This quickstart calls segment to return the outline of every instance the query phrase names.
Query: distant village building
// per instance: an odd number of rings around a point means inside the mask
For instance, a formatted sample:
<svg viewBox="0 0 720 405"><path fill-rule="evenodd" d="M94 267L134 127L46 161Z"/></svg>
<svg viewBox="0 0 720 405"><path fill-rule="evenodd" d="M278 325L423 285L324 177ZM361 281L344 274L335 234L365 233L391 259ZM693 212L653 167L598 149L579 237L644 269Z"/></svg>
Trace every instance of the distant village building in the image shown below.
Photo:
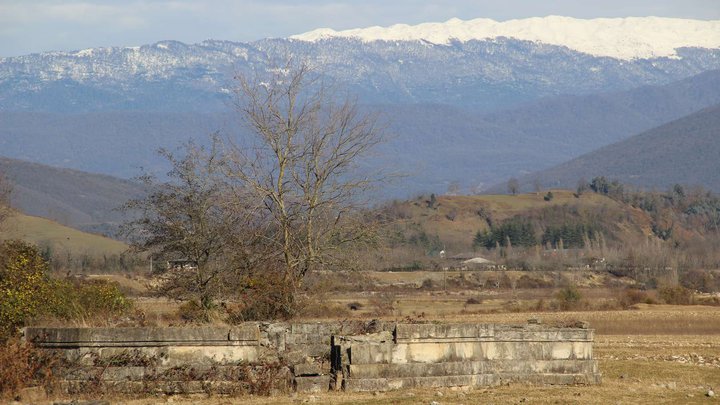
<svg viewBox="0 0 720 405"><path fill-rule="evenodd" d="M480 256L475 253L461 253L448 257L448 259L454 262L451 266L453 268L462 269L495 268L495 262L489 260Z"/></svg>
<svg viewBox="0 0 720 405"><path fill-rule="evenodd" d="M196 261L191 260L187 259L179 259L175 260L167 260L167 270L192 270L197 269L198 265Z"/></svg>

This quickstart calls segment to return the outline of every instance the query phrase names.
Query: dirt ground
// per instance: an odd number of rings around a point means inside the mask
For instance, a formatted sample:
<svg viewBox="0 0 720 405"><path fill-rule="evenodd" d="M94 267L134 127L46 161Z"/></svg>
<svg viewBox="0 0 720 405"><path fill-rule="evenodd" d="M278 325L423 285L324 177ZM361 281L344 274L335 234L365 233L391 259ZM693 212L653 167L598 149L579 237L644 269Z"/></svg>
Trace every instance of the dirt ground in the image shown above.
<svg viewBox="0 0 720 405"><path fill-rule="evenodd" d="M214 404L321 404L325 405L354 404L458 404L698 404L720 403L720 393L713 398L705 396L709 389L720 391L720 307L688 306L640 305L635 310L546 313L515 313L451 316L441 320L446 322L517 323L532 317L540 317L546 324L579 319L589 321L596 330L594 350L602 375L602 384L595 386L527 386L519 384L472 389L456 389L410 390L382 393L349 393L337 392L267 397L207 397L202 395L162 397L138 399L116 399L112 402L144 405L172 403L209 405Z"/></svg>

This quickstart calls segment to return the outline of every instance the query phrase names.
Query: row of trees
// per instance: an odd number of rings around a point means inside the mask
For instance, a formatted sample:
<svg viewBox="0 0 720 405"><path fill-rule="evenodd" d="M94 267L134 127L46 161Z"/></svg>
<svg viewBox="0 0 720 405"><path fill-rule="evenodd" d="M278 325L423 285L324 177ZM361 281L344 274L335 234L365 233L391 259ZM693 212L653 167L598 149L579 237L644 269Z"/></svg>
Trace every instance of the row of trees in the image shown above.
<svg viewBox="0 0 720 405"><path fill-rule="evenodd" d="M516 246L530 247L539 244L545 246L571 248L582 248L590 245L590 241L596 238L599 230L591 225L580 223L569 223L556 226L547 226L540 237L536 237L536 231L531 223L519 218L515 218L492 227L488 230L480 231L475 235L474 242L475 247L484 247L490 249L497 247Z"/></svg>
<svg viewBox="0 0 720 405"><path fill-rule="evenodd" d="M578 194L588 190L605 195L619 202L631 205L648 213L652 221L651 227L655 235L664 240L673 239L674 230L689 230L716 234L720 233L720 198L711 192L699 187L688 187L678 184L673 185L668 191L662 192L652 190L648 191L622 184L615 180L611 181L602 176L593 178L589 183L581 179L578 185Z"/></svg>
<svg viewBox="0 0 720 405"><path fill-rule="evenodd" d="M530 222L520 217L516 217L508 220L496 226L491 226L489 230L483 231L479 231L474 238L474 245L484 247L490 249L501 246L533 246L537 244L537 239L535 235L535 230Z"/></svg>
<svg viewBox="0 0 720 405"><path fill-rule="evenodd" d="M361 169L358 163L382 138L376 117L360 114L354 100L332 93L304 64L291 63L256 77L236 76L236 108L248 136L241 139L214 136L208 148L189 143L180 156L168 151L160 151L172 165L168 181L159 181L150 175L142 178L152 191L146 198L131 201L126 208L140 212L138 219L126 225L125 232L132 240L136 250L149 253L154 258L181 259L189 265L163 269L162 291L169 296L194 300L206 313L212 309L218 297L244 296L248 317L291 316L294 309L295 297L306 275L313 270L338 265L350 248L374 243L374 233L363 213L361 196L380 178ZM269 306L265 312L249 307L258 302L266 302Z"/></svg>

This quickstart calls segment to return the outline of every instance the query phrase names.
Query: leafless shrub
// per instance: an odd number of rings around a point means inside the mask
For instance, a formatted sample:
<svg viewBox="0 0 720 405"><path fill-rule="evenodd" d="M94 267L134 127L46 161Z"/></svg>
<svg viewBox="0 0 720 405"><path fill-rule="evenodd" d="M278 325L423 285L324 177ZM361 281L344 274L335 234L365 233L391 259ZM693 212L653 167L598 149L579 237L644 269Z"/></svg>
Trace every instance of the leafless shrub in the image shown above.
<svg viewBox="0 0 720 405"><path fill-rule="evenodd" d="M663 286L658 289L658 294L661 300L667 304L674 305L690 305L694 303L694 295L692 291L688 289L681 286Z"/></svg>
<svg viewBox="0 0 720 405"><path fill-rule="evenodd" d="M383 293L373 296L370 300L370 304L374 309L374 314L377 316L385 316L393 314L395 309L396 299L394 294L388 293Z"/></svg>
<svg viewBox="0 0 720 405"><path fill-rule="evenodd" d="M424 290L431 290L435 288L437 286L436 285L435 281L430 278L427 278L422 281L420 288Z"/></svg>
<svg viewBox="0 0 720 405"><path fill-rule="evenodd" d="M635 288L628 288L619 293L617 300L621 308L628 308L633 305L641 303L652 304L657 303L650 295L647 291L640 290Z"/></svg>
<svg viewBox="0 0 720 405"><path fill-rule="evenodd" d="M35 348L32 343L26 343L17 338L12 338L0 344L0 398L7 399L12 399L22 388L39 385L49 389L54 382L53 367L58 361L56 357L49 352Z"/></svg>
<svg viewBox="0 0 720 405"><path fill-rule="evenodd" d="M680 282L685 288L707 293L717 291L720 287L720 279L716 278L711 272L705 270L695 269L683 273L680 277Z"/></svg>

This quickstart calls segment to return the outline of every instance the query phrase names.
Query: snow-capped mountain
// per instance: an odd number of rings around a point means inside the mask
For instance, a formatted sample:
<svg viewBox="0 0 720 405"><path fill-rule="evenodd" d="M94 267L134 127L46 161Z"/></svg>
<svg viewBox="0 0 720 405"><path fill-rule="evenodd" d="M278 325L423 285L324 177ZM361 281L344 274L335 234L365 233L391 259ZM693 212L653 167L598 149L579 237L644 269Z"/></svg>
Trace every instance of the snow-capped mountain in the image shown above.
<svg viewBox="0 0 720 405"><path fill-rule="evenodd" d="M266 72L290 56L305 59L337 87L357 96L364 109L383 110L393 136L381 153L389 157L371 164L389 166L407 175L401 192L444 191L443 185L456 180L469 189L541 169L720 102L720 22L653 18L578 20L559 16L503 22L475 20L341 31L320 30L284 39L266 39L250 43L212 40L190 45L171 40L135 47L111 47L0 58L0 155L129 178L142 166L162 173L163 167L153 152L159 147L173 148L191 137L200 139L215 131L243 136L232 113L227 114L235 73Z"/></svg>
<svg viewBox="0 0 720 405"><path fill-rule="evenodd" d="M322 30L283 39L268 39L250 43L207 41L196 44L167 41L136 47L95 48L72 52L52 52L0 59L0 109L7 110L73 112L119 110L200 111L224 109L234 73L265 69L269 60L277 60L294 54L306 59L334 82L343 86L367 103L435 103L477 107L486 110L504 108L548 96L625 90L642 85L660 85L720 67L720 22L647 17L641 18L579 20L562 16L509 21L500 23L485 19L374 28L338 32Z"/></svg>
<svg viewBox="0 0 720 405"><path fill-rule="evenodd" d="M609 57L628 60L678 56L676 50L683 47L720 48L720 21L708 21L670 18L644 17L581 19L557 16L548 16L500 22L482 18L465 21L455 18L442 23L427 23L416 25L399 24L388 27L373 27L340 31L324 28L289 37L297 40L313 42L333 38L354 38L364 42L381 41L423 41L434 44L448 45L453 41L467 42L474 40L485 40L504 37L566 47L576 51L599 57Z"/></svg>

